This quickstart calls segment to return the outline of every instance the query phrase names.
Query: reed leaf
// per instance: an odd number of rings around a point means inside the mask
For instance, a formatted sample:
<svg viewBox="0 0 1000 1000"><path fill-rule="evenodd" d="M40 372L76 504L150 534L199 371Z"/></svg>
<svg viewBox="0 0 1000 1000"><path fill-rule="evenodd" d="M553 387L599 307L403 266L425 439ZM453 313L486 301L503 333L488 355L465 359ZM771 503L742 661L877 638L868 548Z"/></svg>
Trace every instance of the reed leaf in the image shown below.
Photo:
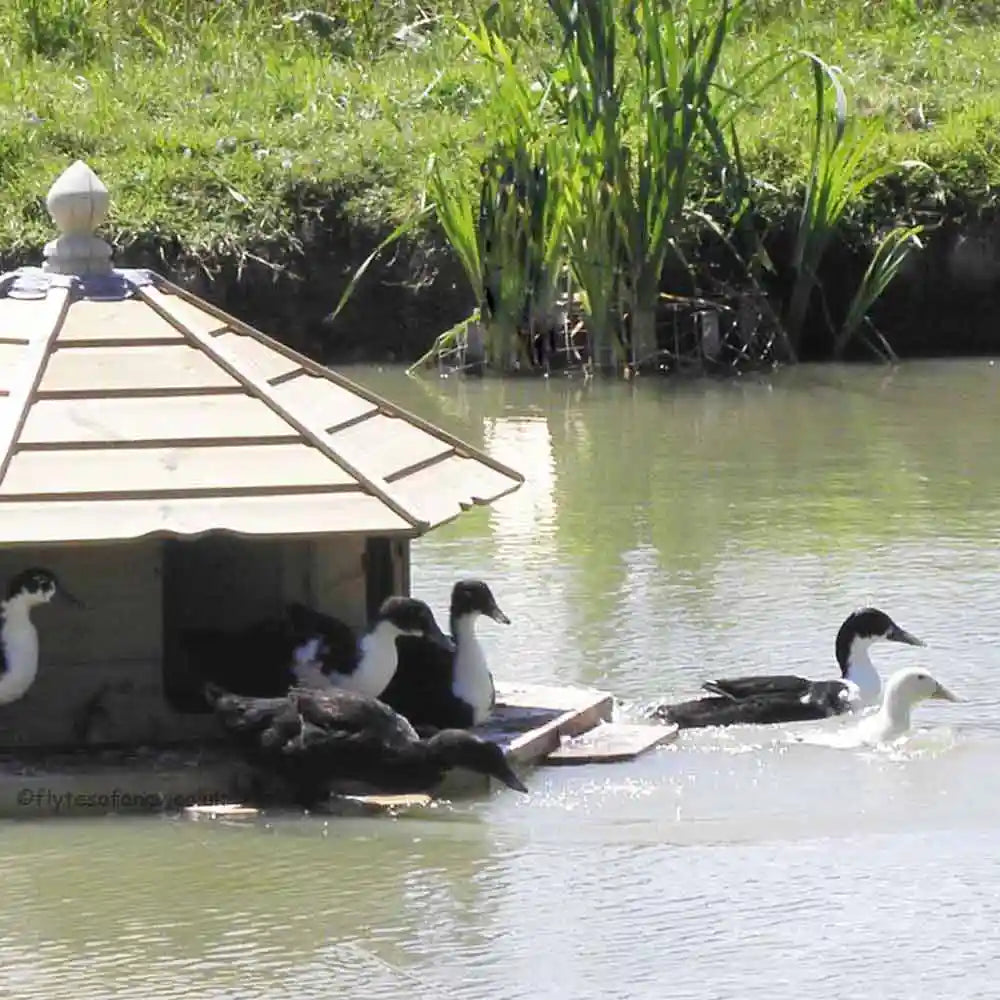
<svg viewBox="0 0 1000 1000"><path fill-rule="evenodd" d="M370 266L387 247L413 229L424 219L431 210L431 206L425 206L397 226L386 238L382 240L357 269L341 296L336 307L327 317L328 322L335 320L352 295L357 285Z"/></svg>
<svg viewBox="0 0 1000 1000"><path fill-rule="evenodd" d="M450 174L443 173L438 162L433 160L429 169L427 189L432 202L431 206L444 235L464 272L477 306L484 301L485 292L483 266L484 250L484 235L469 193L465 184Z"/></svg>
<svg viewBox="0 0 1000 1000"><path fill-rule="evenodd" d="M896 277L913 250L923 248L919 237L925 228L921 225L893 228L881 240L852 299L845 318L834 343L834 357L839 359L866 319L870 308Z"/></svg>
<svg viewBox="0 0 1000 1000"><path fill-rule="evenodd" d="M813 53L805 52L804 56L811 64L815 93L815 121L809 178L798 226L792 262L795 279L784 323L793 344L798 344L814 291L818 284L819 269L826 251L849 206L860 198L873 183L893 170L893 164L886 163L862 172L862 167L872 147L884 131L881 121L862 122L848 118L845 93L837 71ZM829 109L828 84L832 86L835 106Z"/></svg>

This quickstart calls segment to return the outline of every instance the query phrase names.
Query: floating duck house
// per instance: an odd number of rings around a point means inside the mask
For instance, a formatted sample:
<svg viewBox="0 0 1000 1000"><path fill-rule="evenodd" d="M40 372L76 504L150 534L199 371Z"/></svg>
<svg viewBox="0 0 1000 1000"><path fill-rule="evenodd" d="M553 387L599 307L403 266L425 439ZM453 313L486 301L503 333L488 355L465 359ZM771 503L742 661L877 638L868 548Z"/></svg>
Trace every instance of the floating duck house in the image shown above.
<svg viewBox="0 0 1000 1000"><path fill-rule="evenodd" d="M48 193L47 206L61 234L44 249L44 264L0 275L0 578L34 565L49 567L86 606L85 610L48 605L34 611L41 647L38 679L22 700L0 707L0 748L184 742L215 731L178 643L179 630L199 627L236 628L278 613L288 600L304 601L361 628L389 593L409 593L409 542L475 504L487 503L518 488L523 476L454 437L264 335L151 271L115 267L110 246L94 233L108 213L109 192L85 163L77 161L64 172Z"/></svg>

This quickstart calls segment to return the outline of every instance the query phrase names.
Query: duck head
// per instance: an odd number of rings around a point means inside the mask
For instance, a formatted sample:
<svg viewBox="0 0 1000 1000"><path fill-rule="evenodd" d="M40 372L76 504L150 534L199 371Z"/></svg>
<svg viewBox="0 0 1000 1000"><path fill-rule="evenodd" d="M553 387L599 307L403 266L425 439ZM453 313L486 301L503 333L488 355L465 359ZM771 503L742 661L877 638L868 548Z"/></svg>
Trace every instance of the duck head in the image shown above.
<svg viewBox="0 0 1000 1000"><path fill-rule="evenodd" d="M400 634L424 637L450 651L454 649L453 643L441 630L429 606L424 602L414 598L398 596L392 596L383 601L376 619L375 628L386 622Z"/></svg>
<svg viewBox="0 0 1000 1000"><path fill-rule="evenodd" d="M16 602L30 608L50 602L55 598L59 598L71 604L81 608L85 605L65 587L61 583L53 571L40 567L33 567L24 570L12 577L8 584L6 598L7 603Z"/></svg>
<svg viewBox="0 0 1000 1000"><path fill-rule="evenodd" d="M916 704L924 700L937 699L956 702L961 700L938 681L927 670L920 668L909 668L895 672L886 683L883 701L878 713L873 719L877 723L880 719L890 734L901 734L910 728L911 711Z"/></svg>
<svg viewBox="0 0 1000 1000"><path fill-rule="evenodd" d="M848 677L852 666L868 662L867 651L872 644L883 640L921 647L926 646L924 642L899 626L884 612L874 607L867 607L858 610L849 615L840 628L836 641L836 654L843 676Z"/></svg>
<svg viewBox="0 0 1000 1000"><path fill-rule="evenodd" d="M430 755L437 763L451 767L461 767L495 778L514 790L524 793L528 792L527 788L514 772L504 755L502 748L497 744L483 739L465 730L447 729L439 732L428 739L426 744Z"/></svg>
<svg viewBox="0 0 1000 1000"><path fill-rule="evenodd" d="M485 582L475 579L467 579L456 582L452 591L450 612L452 621L469 616L484 615L501 624L510 625L510 619L499 607L489 587Z"/></svg>
<svg viewBox="0 0 1000 1000"><path fill-rule="evenodd" d="M908 668L895 672L886 683L885 703L895 702L904 703L911 706L921 701L934 699L958 702L962 700L937 680L927 671L921 668Z"/></svg>

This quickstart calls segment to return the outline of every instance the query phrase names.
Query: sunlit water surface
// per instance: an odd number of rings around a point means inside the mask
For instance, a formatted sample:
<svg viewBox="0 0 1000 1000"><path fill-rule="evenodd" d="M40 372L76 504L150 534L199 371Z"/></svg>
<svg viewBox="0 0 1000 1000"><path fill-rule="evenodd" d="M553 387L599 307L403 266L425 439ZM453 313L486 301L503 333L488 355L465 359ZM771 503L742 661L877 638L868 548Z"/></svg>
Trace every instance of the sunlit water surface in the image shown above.
<svg viewBox="0 0 1000 1000"><path fill-rule="evenodd" d="M282 819L231 825L169 818L7 823L0 827L0 997L403 997L756 1000L974 998L1000 995L1000 597L1000 447L1000 365L976 362L908 364L897 370L824 368L695 385L407 379L397 370L357 369L346 373L513 465L528 477L523 489L432 534L414 546L413 588L445 617L450 585L460 574L485 577L514 624L479 628L498 676L595 685L615 692L626 716L659 697L690 695L704 677L744 671L792 670L817 677L832 675L835 630L853 606L874 602L929 644L926 649L876 647L874 657L883 671L925 664L967 702L925 704L915 712L916 733L895 753L794 745L784 727L694 732L629 764L535 770L527 798L508 791L398 819Z"/></svg>

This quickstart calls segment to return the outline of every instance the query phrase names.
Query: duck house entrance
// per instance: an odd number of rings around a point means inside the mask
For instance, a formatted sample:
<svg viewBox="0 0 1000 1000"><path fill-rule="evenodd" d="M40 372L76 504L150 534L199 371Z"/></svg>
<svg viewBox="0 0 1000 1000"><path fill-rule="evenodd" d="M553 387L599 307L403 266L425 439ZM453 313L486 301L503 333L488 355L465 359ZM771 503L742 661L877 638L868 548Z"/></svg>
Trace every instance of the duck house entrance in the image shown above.
<svg viewBox="0 0 1000 1000"><path fill-rule="evenodd" d="M164 634L163 683L165 696L175 712L202 713L209 711L201 694L204 677L182 638L190 629L236 631L282 615L288 602L300 602L341 619L360 633L388 594L408 592L408 543L375 537L350 536L315 538L256 539L212 533L195 539L168 539L163 546L163 600ZM240 680L240 664L226 663L215 679L227 687L226 679Z"/></svg>

